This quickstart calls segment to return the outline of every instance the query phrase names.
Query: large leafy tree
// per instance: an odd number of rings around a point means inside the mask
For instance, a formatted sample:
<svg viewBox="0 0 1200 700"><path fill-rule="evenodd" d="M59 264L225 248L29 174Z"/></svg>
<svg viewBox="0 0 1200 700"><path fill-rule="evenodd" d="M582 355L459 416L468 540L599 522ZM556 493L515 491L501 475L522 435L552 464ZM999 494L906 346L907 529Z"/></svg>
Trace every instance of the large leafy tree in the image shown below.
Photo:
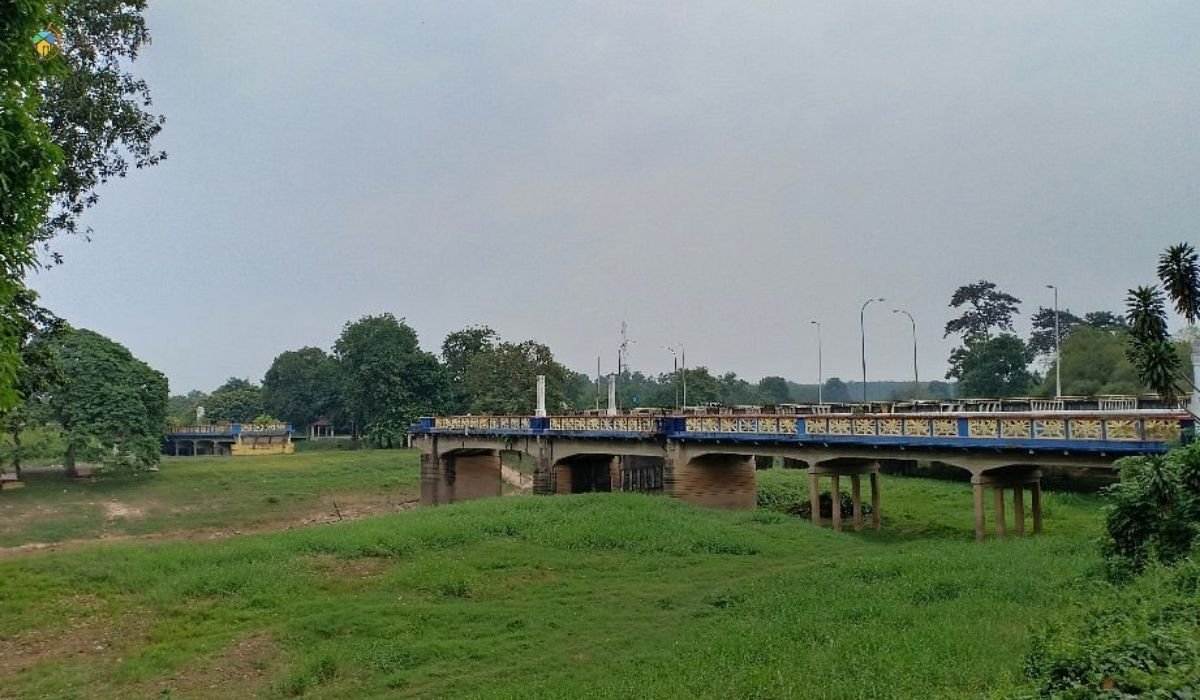
<svg viewBox="0 0 1200 700"><path fill-rule="evenodd" d="M277 356L265 375L263 382L263 406L266 411L302 429L324 417L336 423L341 419L341 392L339 368L336 360L319 348L306 347L293 351L286 351Z"/></svg>
<svg viewBox="0 0 1200 700"><path fill-rule="evenodd" d="M468 392L465 381L468 369L473 359L478 355L494 347L499 340L498 334L490 328L485 326L472 326L449 334L442 343L442 360L447 372L453 395L452 404L449 409L454 412L464 412L471 405L471 397Z"/></svg>
<svg viewBox="0 0 1200 700"><path fill-rule="evenodd" d="M416 418L441 412L449 401L450 388L446 372L433 354L420 349L416 332L402 320L387 313L377 316L368 316L346 325L333 349L341 367L343 393L347 415L356 433L361 430L376 444L390 446L403 440L408 428Z"/></svg>
<svg viewBox="0 0 1200 700"><path fill-rule="evenodd" d="M41 102L37 86L51 77L55 70L54 62L37 60L31 46L31 38L48 23L46 4L31 0L0 3L0 410L16 407L21 399L17 386L22 352L22 339L30 322L20 298L25 292L24 275L35 262L35 246L58 182L62 151L53 144L46 126L36 119Z"/></svg>
<svg viewBox="0 0 1200 700"><path fill-rule="evenodd" d="M555 360L551 351L546 345L531 340L518 343L501 342L476 354L469 364L463 381L471 399L469 410L474 413L497 414L532 414L536 407L536 377L543 374L546 378L546 404L548 411L552 412L569 407L567 399L567 383L573 373Z"/></svg>
<svg viewBox="0 0 1200 700"><path fill-rule="evenodd" d="M947 377L959 380L959 396L997 398L1029 394L1034 379L1027 368L1032 358L1024 342L1013 334L1004 333L992 338L978 338L967 341L964 347L957 348L952 352Z"/></svg>
<svg viewBox="0 0 1200 700"><path fill-rule="evenodd" d="M73 473L77 460L102 463L108 468L139 470L158 463L166 423L167 381L164 376L133 356L126 348L95 332L81 329L68 332L55 345L64 381L50 392L49 403L64 432L67 447L64 463L69 473Z"/></svg>
<svg viewBox="0 0 1200 700"><path fill-rule="evenodd" d="M20 362L16 387L23 401L2 413L3 426L11 436L13 447L11 457L14 470L20 477L23 457L22 436L32 416L41 405L47 392L66 381L55 348L69 330L69 326L61 319L37 303L37 294L31 290L25 289L19 293L15 302L19 309L18 317L22 324L19 340Z"/></svg>
<svg viewBox="0 0 1200 700"><path fill-rule="evenodd" d="M1084 396L1108 394L1137 394L1145 390L1137 373L1126 354L1127 332L1122 330L1110 331L1099 329L1085 324L1075 328L1071 335L1062 342L1061 370L1063 393L1069 396ZM1038 391L1039 395L1052 396L1056 390L1052 365Z"/></svg>
<svg viewBox="0 0 1200 700"><path fill-rule="evenodd" d="M1053 308L1040 307L1032 318L1032 331L1027 346L1034 357L1048 356L1054 353L1055 347L1056 312ZM1059 333L1059 343L1065 341L1075 327L1085 323L1083 319L1064 309L1060 309L1057 313L1057 325Z"/></svg>
<svg viewBox="0 0 1200 700"><path fill-rule="evenodd" d="M263 390L245 378L230 377L224 384L209 395L203 404L206 418L214 422L249 423L265 412Z"/></svg>
<svg viewBox="0 0 1200 700"><path fill-rule="evenodd" d="M1018 311L1021 300L998 289L996 284L986 280L960 286L953 295L949 306L954 309L964 309L960 316L946 323L943 336L961 335L965 341L990 337L993 328L1000 331L1013 331L1013 318Z"/></svg>
<svg viewBox="0 0 1200 700"><path fill-rule="evenodd" d="M98 188L113 178L124 177L131 168L153 167L167 156L152 144L162 129L164 118L153 112L149 85L128 70L151 39L143 15L147 0L62 0L52 3L58 12L54 23L63 36L63 50L54 70L42 79L38 116L63 154L50 214L42 223L39 239L48 248L50 238L60 232L77 233L83 213L98 202Z"/></svg>

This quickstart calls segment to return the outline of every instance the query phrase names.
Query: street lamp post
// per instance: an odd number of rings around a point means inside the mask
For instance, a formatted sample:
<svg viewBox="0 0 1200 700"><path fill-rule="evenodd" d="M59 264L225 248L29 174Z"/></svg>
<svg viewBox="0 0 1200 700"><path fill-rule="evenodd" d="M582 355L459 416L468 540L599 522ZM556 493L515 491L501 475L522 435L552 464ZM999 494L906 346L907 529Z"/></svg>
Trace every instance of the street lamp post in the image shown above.
<svg viewBox="0 0 1200 700"><path fill-rule="evenodd" d="M1056 399L1062 398L1061 369L1060 323L1059 304L1059 291L1057 286L1052 284L1047 284L1046 287L1054 291L1054 309L1055 331L1055 360L1056 382Z"/></svg>
<svg viewBox="0 0 1200 700"><path fill-rule="evenodd" d="M912 327L913 347L914 388L914 393L913 398L914 402L919 398L920 388L918 365L917 337L915 320L911 314L905 310L898 309L894 309L892 313L899 313L907 316L910 321Z"/></svg>
<svg viewBox="0 0 1200 700"><path fill-rule="evenodd" d="M675 394L676 409L679 409L680 405L680 393L679 380L680 376L679 371L679 358L675 348L668 346L662 346L667 350L671 352L673 356L674 366L673 373L676 381Z"/></svg>
<svg viewBox="0 0 1200 700"><path fill-rule="evenodd" d="M867 380L865 338L865 310L868 305L873 302L884 302L885 298L872 298L865 301L860 309L860 326L861 348L862 377L863 385L863 403L867 403Z"/></svg>
<svg viewBox="0 0 1200 700"><path fill-rule="evenodd" d="M809 323L815 325L817 330L818 352L818 405L823 405L823 356L821 329L822 324L818 321L814 320Z"/></svg>

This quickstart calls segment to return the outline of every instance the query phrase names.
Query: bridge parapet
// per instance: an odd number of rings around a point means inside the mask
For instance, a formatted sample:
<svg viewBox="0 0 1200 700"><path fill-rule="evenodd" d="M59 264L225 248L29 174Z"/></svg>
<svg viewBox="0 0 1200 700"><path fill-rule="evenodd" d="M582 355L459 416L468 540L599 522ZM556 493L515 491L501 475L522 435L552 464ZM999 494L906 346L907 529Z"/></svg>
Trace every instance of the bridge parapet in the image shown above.
<svg viewBox="0 0 1200 700"><path fill-rule="evenodd" d="M1137 453L1164 451L1167 445L1188 440L1195 426L1192 416L1184 412L1165 410L1108 411L909 413L792 415L574 416L529 417L525 416L465 416L425 418L412 428L414 434L593 437L618 438L660 438L689 441L744 441L798 444L853 444L886 446L969 447L990 449L1073 450Z"/></svg>

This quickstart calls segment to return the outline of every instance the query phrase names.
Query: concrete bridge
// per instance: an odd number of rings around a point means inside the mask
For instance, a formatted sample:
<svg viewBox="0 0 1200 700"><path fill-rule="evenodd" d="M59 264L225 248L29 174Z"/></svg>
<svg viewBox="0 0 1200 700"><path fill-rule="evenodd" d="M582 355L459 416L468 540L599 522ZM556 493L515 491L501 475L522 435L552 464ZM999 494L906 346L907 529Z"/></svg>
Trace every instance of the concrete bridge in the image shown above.
<svg viewBox="0 0 1200 700"><path fill-rule="evenodd" d="M600 491L658 491L696 505L729 508L756 507L755 457L782 457L785 466L808 468L814 523L819 523L820 480L828 478L836 495L844 477L850 480L854 527L863 527L862 477L869 481L873 526L879 528L882 504L879 476L882 461L936 460L969 471L973 485L976 537L983 540L986 530L985 487L993 491L995 534L1006 536L1005 493L1011 489L1014 533L1024 535L1025 491L1029 491L1034 533L1042 531L1041 467L1054 466L1109 468L1119 457L1164 453L1171 444L1190 438L1194 426L1191 414L1177 410L1152 409L1119 411L864 413L793 415L746 415L462 416L422 418L411 430L414 446L421 448L421 503L434 505L501 494L501 453L512 452L531 462L536 494ZM831 524L836 529L843 527L836 497Z"/></svg>

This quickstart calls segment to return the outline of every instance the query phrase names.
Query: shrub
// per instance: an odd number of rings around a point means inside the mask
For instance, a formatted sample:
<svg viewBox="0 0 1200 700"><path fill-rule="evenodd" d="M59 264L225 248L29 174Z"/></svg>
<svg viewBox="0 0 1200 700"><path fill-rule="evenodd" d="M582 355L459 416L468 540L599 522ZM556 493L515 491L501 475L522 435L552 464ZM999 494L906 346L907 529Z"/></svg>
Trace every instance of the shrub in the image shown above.
<svg viewBox="0 0 1200 700"><path fill-rule="evenodd" d="M1105 508L1106 537L1103 544L1103 553L1111 577L1120 578L1140 571L1153 561L1171 563L1186 555L1200 532L1200 443L1173 449L1165 456L1128 458L1120 461L1121 482L1105 489L1104 493L1108 502Z"/></svg>
<svg viewBox="0 0 1200 700"><path fill-rule="evenodd" d="M1156 564L1126 586L1098 582L1082 607L1070 608L1036 634L1025 664L1026 676L1035 683L1035 697L1056 698L1130 697L1139 696L1170 698L1200 697L1200 563L1194 555L1171 568Z"/></svg>

